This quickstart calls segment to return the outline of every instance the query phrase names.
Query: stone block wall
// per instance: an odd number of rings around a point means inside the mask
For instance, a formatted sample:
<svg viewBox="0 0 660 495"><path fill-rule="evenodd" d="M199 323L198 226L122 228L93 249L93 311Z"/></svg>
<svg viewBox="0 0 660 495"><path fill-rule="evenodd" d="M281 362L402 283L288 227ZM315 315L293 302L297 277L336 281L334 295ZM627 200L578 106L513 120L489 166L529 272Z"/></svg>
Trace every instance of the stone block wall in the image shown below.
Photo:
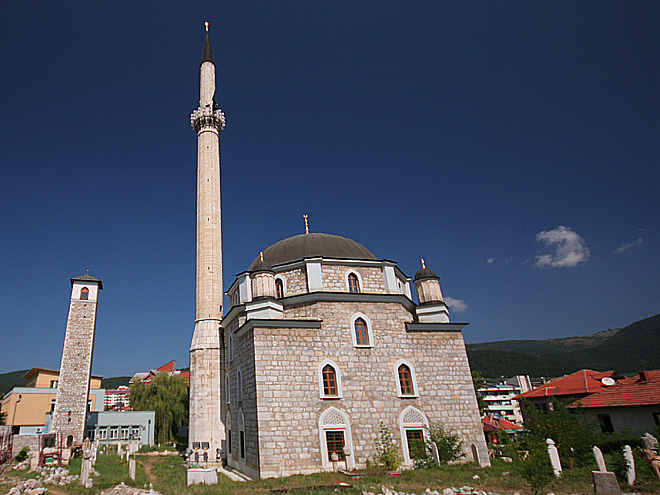
<svg viewBox="0 0 660 495"><path fill-rule="evenodd" d="M285 287L286 287L285 296L289 296L306 293L308 292L306 273L304 267L300 267L293 269L276 273L282 276L286 282Z"/></svg>
<svg viewBox="0 0 660 495"><path fill-rule="evenodd" d="M66 442L67 437L72 436L74 442L82 442L84 437L91 370L97 307L97 302L71 299L61 363L55 410L51 427L52 431L61 433Z"/></svg>
<svg viewBox="0 0 660 495"><path fill-rule="evenodd" d="M409 405L415 407L431 421L442 421L446 427L456 430L464 441L466 453L471 457L470 446L475 443L483 459L488 458L462 334L458 332L406 332L405 323L413 320L411 314L397 303L350 303L318 302L309 307L298 307L286 311L285 318L305 318L312 314L322 319L321 328L256 328L243 336L247 341L241 341L240 359L244 386L244 409L248 463L253 470L254 455L258 456L258 471L261 477L278 476L321 471L323 467L319 417L329 407L335 407L349 418L355 463L360 468L373 456L381 420L389 426L398 445L402 446L400 417ZM337 364L343 390L343 399L320 399L318 367L327 358ZM395 364L403 358L414 368L419 394L418 398L400 398L397 393ZM350 318L359 311L370 319L373 329L374 345L370 348L355 348L351 337ZM250 354L254 356L253 370L248 364ZM253 447L258 431L258 448ZM232 411L232 424L237 422ZM254 387L247 384L254 379Z"/></svg>

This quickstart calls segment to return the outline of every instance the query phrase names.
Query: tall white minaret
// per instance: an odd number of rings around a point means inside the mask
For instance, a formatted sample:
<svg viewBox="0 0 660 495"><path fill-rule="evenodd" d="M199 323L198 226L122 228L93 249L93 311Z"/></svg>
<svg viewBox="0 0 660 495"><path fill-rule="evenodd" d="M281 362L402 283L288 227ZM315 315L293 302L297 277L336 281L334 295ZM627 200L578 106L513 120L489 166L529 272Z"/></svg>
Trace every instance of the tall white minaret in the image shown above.
<svg viewBox="0 0 660 495"><path fill-rule="evenodd" d="M189 445L209 443L208 462L214 462L225 438L225 430L221 418L221 371L220 327L223 311L223 287L220 180L220 156L219 133L225 126L225 118L223 112L217 108L215 97L215 66L213 61L207 22L202 64L200 68L200 95L199 108L191 114L191 124L197 133L198 145L197 174L197 243L196 274L196 319L190 354Z"/></svg>

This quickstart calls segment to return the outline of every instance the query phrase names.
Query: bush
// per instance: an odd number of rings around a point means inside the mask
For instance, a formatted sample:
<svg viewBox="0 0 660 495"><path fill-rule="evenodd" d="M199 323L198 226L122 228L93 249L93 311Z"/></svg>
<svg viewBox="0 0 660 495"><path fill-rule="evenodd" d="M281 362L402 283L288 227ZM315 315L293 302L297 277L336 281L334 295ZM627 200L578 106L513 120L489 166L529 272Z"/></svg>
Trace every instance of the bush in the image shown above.
<svg viewBox="0 0 660 495"><path fill-rule="evenodd" d="M14 460L18 463L25 461L28 457L28 454L30 450L29 447L25 446L20 451L14 458Z"/></svg>
<svg viewBox="0 0 660 495"><path fill-rule="evenodd" d="M620 433L600 434L596 435L594 442L601 450L605 454L613 453L620 454L625 445L629 445L634 450L642 447L641 436L637 430L624 430Z"/></svg>
<svg viewBox="0 0 660 495"><path fill-rule="evenodd" d="M389 471L396 471L402 464L402 460L398 453L398 449L394 443L391 432L387 426L382 421L380 424L380 432L379 437L376 441L376 452L373 458L374 464L381 467L385 467Z"/></svg>
<svg viewBox="0 0 660 495"><path fill-rule="evenodd" d="M439 464L444 465L457 460L465 456L465 453L462 451L463 443L457 433L452 429L447 430L441 422L433 423L426 429L425 442L416 442L410 444L411 455L414 459L414 468L428 468L436 466L436 460L433 454L433 443L437 448Z"/></svg>
<svg viewBox="0 0 660 495"><path fill-rule="evenodd" d="M528 443L529 452L526 457L518 456L515 459L514 469L519 476L529 483L530 487L535 495L544 494L544 487L554 479L554 473L549 458L545 442L538 442Z"/></svg>

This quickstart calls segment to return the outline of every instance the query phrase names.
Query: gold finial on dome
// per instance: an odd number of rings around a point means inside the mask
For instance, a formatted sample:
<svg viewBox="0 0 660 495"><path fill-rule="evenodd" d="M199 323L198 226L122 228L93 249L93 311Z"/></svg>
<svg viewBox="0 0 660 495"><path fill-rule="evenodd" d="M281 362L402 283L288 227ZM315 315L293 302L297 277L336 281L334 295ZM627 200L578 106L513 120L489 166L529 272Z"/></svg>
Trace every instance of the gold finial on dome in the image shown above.
<svg viewBox="0 0 660 495"><path fill-rule="evenodd" d="M204 24L205 24L206 33L207 31L208 33L209 25L208 21L207 20Z"/></svg>
<svg viewBox="0 0 660 495"><path fill-rule="evenodd" d="M260 252L260 261L264 261L264 259L263 252Z"/></svg>
<svg viewBox="0 0 660 495"><path fill-rule="evenodd" d="M423 270L424 269L426 268L425 263L425 261L422 257L421 262Z"/></svg>
<svg viewBox="0 0 660 495"><path fill-rule="evenodd" d="M308 217L307 213L306 215L305 213L303 216L305 224L305 234L309 234Z"/></svg>

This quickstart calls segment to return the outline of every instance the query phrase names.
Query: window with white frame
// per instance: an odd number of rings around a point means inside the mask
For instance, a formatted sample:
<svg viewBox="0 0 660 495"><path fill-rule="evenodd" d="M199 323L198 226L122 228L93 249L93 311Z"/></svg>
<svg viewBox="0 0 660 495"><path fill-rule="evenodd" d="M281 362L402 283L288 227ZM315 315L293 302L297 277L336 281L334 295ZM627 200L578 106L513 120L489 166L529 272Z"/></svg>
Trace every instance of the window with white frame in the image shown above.
<svg viewBox="0 0 660 495"><path fill-rule="evenodd" d="M129 428L127 427L122 427L121 430L121 439L128 439L129 437Z"/></svg>
<svg viewBox="0 0 660 495"><path fill-rule="evenodd" d="M231 400L230 385L230 377L229 373L227 373L225 379L225 398L226 404L230 404Z"/></svg>
<svg viewBox="0 0 660 495"><path fill-rule="evenodd" d="M420 410L412 406L408 406L399 416L399 423L400 433L403 445L404 465L408 466L412 466L416 457L423 453L425 440L427 440L429 423L427 418Z"/></svg>
<svg viewBox="0 0 660 495"><path fill-rule="evenodd" d="M319 430L322 464L324 469L332 468L334 462L341 461L345 461L347 469L354 469L355 465L351 429L348 417L341 411L334 407L330 407L321 414L319 420Z"/></svg>
<svg viewBox="0 0 660 495"><path fill-rule="evenodd" d="M346 285L349 293L359 293L363 290L361 288L362 286L362 282L361 277L359 273L354 271L349 271L346 275Z"/></svg>
<svg viewBox="0 0 660 495"><path fill-rule="evenodd" d="M114 439L118 439L119 435L119 429L116 427L112 427L114 428L110 428L110 432L109 439L113 440Z"/></svg>
<svg viewBox="0 0 660 495"><path fill-rule="evenodd" d="M241 460L245 460L246 454L245 438L244 415L242 409L239 409L238 427L239 431L239 456Z"/></svg>
<svg viewBox="0 0 660 495"><path fill-rule="evenodd" d="M373 347L373 334L371 320L365 315L361 313L356 313L351 319L351 332L353 344L356 347Z"/></svg>
<svg viewBox="0 0 660 495"><path fill-rule="evenodd" d="M230 329L228 339L228 347L229 361L233 361L233 336Z"/></svg>
<svg viewBox="0 0 660 495"><path fill-rule="evenodd" d="M326 358L318 367L318 377L320 398L325 399L339 399L343 398L343 394L340 370L337 364Z"/></svg>
<svg viewBox="0 0 660 495"><path fill-rule="evenodd" d="M105 428L100 428L98 431L98 437L100 440L104 440L107 439L107 429Z"/></svg>
<svg viewBox="0 0 660 495"><path fill-rule="evenodd" d="M395 365L394 369L396 386L398 396L402 398L413 398L419 396L415 373L414 368L411 363L404 359L400 359Z"/></svg>
<svg viewBox="0 0 660 495"><path fill-rule="evenodd" d="M284 297L286 293L286 286L285 279L281 276L277 276L275 277L276 299L280 299Z"/></svg>
<svg viewBox="0 0 660 495"><path fill-rule="evenodd" d="M138 426L133 426L131 430L131 438L136 439L140 439L141 437L141 433L140 435L141 428Z"/></svg>

